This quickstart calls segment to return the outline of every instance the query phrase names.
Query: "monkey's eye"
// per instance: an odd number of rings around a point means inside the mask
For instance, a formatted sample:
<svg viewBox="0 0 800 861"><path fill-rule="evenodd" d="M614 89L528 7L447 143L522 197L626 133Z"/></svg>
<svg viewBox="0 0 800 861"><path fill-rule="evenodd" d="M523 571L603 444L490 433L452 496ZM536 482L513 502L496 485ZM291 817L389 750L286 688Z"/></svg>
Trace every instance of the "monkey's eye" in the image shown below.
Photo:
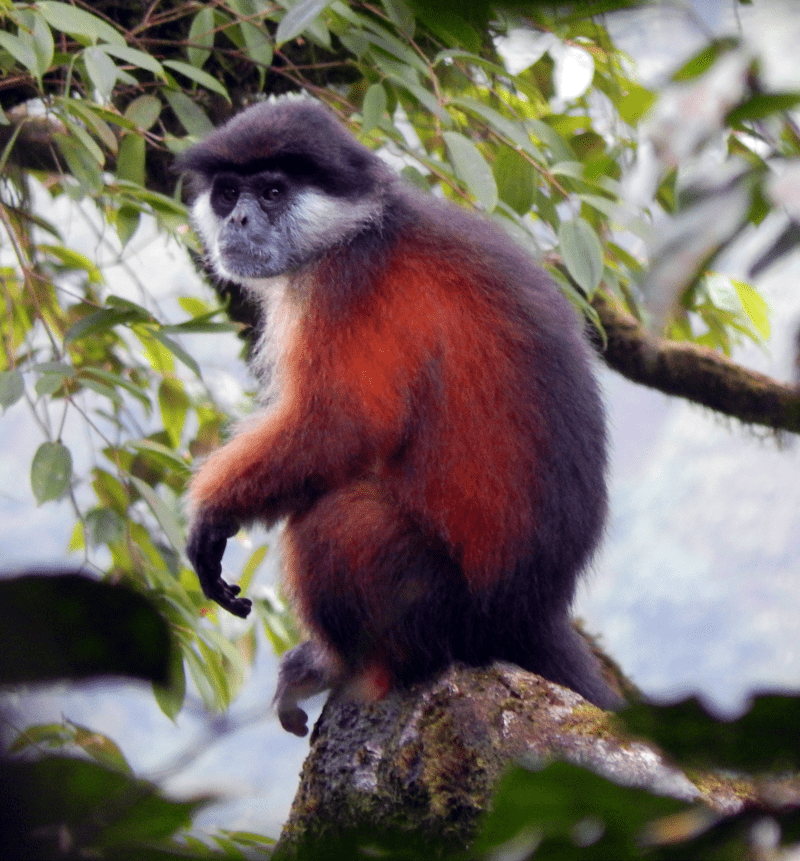
<svg viewBox="0 0 800 861"><path fill-rule="evenodd" d="M262 192L262 197L265 201L270 203L275 202L281 198L284 192L283 187L276 184L266 186Z"/></svg>
<svg viewBox="0 0 800 861"><path fill-rule="evenodd" d="M238 197L239 192L237 187L232 184L223 184L217 190L217 197L222 203L231 205L235 203Z"/></svg>

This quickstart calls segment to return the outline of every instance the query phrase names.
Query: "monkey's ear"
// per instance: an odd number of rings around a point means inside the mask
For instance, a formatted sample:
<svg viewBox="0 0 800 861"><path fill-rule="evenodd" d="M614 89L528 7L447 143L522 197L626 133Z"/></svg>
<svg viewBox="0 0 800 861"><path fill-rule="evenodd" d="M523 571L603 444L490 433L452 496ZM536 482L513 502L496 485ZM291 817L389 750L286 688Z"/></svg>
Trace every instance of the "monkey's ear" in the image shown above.
<svg viewBox="0 0 800 861"><path fill-rule="evenodd" d="M236 534L240 526L233 518L215 519L200 515L193 523L187 543L187 555L197 574L204 595L235 615L246 619L253 605L250 599L237 597L241 590L239 586L226 583L221 577L221 562L227 543L227 539Z"/></svg>

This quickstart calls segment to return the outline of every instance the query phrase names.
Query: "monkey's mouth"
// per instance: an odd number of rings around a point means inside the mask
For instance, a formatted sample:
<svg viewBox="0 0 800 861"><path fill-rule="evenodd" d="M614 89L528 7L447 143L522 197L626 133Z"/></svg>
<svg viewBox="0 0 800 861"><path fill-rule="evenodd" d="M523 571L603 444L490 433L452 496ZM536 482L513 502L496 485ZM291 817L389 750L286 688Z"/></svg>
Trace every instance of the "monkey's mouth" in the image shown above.
<svg viewBox="0 0 800 861"><path fill-rule="evenodd" d="M252 278L265 277L278 274L280 270L280 264L270 252L260 247L256 247L249 243L235 242L226 242L218 245L219 260L226 272L233 276Z"/></svg>

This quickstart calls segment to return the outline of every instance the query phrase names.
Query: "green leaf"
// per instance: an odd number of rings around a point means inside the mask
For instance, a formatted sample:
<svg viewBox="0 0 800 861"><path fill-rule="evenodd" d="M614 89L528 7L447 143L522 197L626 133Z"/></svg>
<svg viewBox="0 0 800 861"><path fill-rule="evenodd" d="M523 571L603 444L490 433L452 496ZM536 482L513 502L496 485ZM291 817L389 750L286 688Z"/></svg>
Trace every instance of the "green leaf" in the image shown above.
<svg viewBox="0 0 800 861"><path fill-rule="evenodd" d="M108 103L118 76L118 69L105 50L95 46L86 48L83 53L83 60L88 74L93 86L99 95L99 100L104 103Z"/></svg>
<svg viewBox="0 0 800 861"><path fill-rule="evenodd" d="M260 546L252 553L245 566L239 579L239 584L242 590L246 591L249 587L253 577L263 561L269 548L267 544Z"/></svg>
<svg viewBox="0 0 800 861"><path fill-rule="evenodd" d="M71 326L64 337L64 343L67 345L84 338L98 335L109 330L117 325L141 322L149 322L152 318L146 312L133 308L124 308L106 307L90 313Z"/></svg>
<svg viewBox="0 0 800 861"><path fill-rule="evenodd" d="M144 130L150 129L156 122L160 114L162 105L160 101L157 97L150 95L142 95L135 99L126 107L124 116L136 125L137 128Z"/></svg>
<svg viewBox="0 0 800 861"><path fill-rule="evenodd" d="M250 22L242 21L239 26L246 49L246 54L252 62L266 68L271 65L273 58L273 48L272 44L264 31Z"/></svg>
<svg viewBox="0 0 800 861"><path fill-rule="evenodd" d="M413 10L402 0L382 0L382 4L389 18L392 22L405 37L412 38L415 30L415 19Z"/></svg>
<svg viewBox="0 0 800 861"><path fill-rule="evenodd" d="M96 731L69 721L72 732L71 742L82 750L96 762L122 774L133 774L132 770L124 755L118 745L106 736Z"/></svg>
<svg viewBox="0 0 800 861"><path fill-rule="evenodd" d="M202 376L200 368L195 359L189 354L177 343L165 335L159 330L152 330L151 335L158 341L183 364L195 373L198 377Z"/></svg>
<svg viewBox="0 0 800 861"><path fill-rule="evenodd" d="M110 113L92 102L86 102L76 99L63 98L61 101L65 108L78 117L81 122L85 123L90 127L94 134L110 152L116 153L118 149L117 138L107 122ZM114 123L119 125L125 122L115 114L111 114Z"/></svg>
<svg viewBox="0 0 800 861"><path fill-rule="evenodd" d="M22 374L18 370L14 369L0 372L0 405L5 410L19 400L24 394L24 382Z"/></svg>
<svg viewBox="0 0 800 861"><path fill-rule="evenodd" d="M198 105L181 91L168 88L164 88L161 92L167 100L170 106L187 132L194 137L203 137L214 129L212 122Z"/></svg>
<svg viewBox="0 0 800 861"><path fill-rule="evenodd" d="M0 30L0 48L4 49L21 65L30 71L33 75L38 66L38 60L30 42L10 33Z"/></svg>
<svg viewBox="0 0 800 861"><path fill-rule="evenodd" d="M476 99L463 97L452 99L452 104L468 111L481 117L495 133L505 138L512 144L519 147L540 162L544 162L544 157L532 143L523 123L505 117L497 111Z"/></svg>
<svg viewBox="0 0 800 861"><path fill-rule="evenodd" d="M123 136L120 142L117 160L117 175L120 179L143 186L145 182L145 138L136 131Z"/></svg>
<svg viewBox="0 0 800 861"><path fill-rule="evenodd" d="M0 680L4 685L64 678L73 679L112 674L166 682L172 645L167 625L145 597L129 588L94 580L77 573L69 573L61 576L35 574L0 580Z"/></svg>
<svg viewBox="0 0 800 861"><path fill-rule="evenodd" d="M103 49L106 53L116 57L126 63L145 70L162 79L166 78L164 68L160 62L151 55L144 52L125 45L109 44L107 43L103 45Z"/></svg>
<svg viewBox="0 0 800 861"><path fill-rule="evenodd" d="M57 848L57 839L49 836L64 832L71 835L71 848L75 857L165 859L186 856L169 842L161 847L156 843L191 825L191 817L206 801L200 800L175 802L161 796L156 786L87 759L50 756L33 761L3 762L0 776L4 790L4 802L15 814L8 819L9 832L3 835L3 847L15 846L14 857L35 858L54 858L63 853Z"/></svg>
<svg viewBox="0 0 800 861"><path fill-rule="evenodd" d="M673 76L674 81L685 81L703 74L707 71L719 57L739 47L740 43L738 39L731 37L726 37L711 42L682 66Z"/></svg>
<svg viewBox="0 0 800 861"><path fill-rule="evenodd" d="M559 231L559 241L564 263L570 275L590 298L600 283L604 269L602 248L599 238L588 222L581 218L577 218L572 221L562 222Z"/></svg>
<svg viewBox="0 0 800 861"><path fill-rule="evenodd" d="M500 199L520 215L528 213L533 205L535 181L535 171L533 165L519 153L507 146L501 146L498 150L493 170L497 184Z"/></svg>
<svg viewBox="0 0 800 861"><path fill-rule="evenodd" d="M63 115L62 119L70 134L73 143L83 151L83 162L93 160L97 166L102 167L105 163L105 155L103 151L91 136L82 123L77 123Z"/></svg>
<svg viewBox="0 0 800 861"><path fill-rule="evenodd" d="M44 748L61 747L71 743L74 733L71 724L66 725L58 723L42 724L26 727L8 747L8 753L17 753L30 747Z"/></svg>
<svg viewBox="0 0 800 861"><path fill-rule="evenodd" d="M754 121L764 119L777 113L784 113L793 109L800 103L800 93L765 93L756 95L733 108L726 116L726 123L733 126L749 121Z"/></svg>
<svg viewBox="0 0 800 861"><path fill-rule="evenodd" d="M131 441L129 445L134 450L143 453L166 469L186 477L190 474L190 469L186 462L173 449L149 439L141 439L143 440Z"/></svg>
<svg viewBox="0 0 800 861"><path fill-rule="evenodd" d="M150 486L136 476L131 476L131 480L152 511L167 538L178 553L182 552L185 546L184 536L174 511L170 508Z"/></svg>
<svg viewBox="0 0 800 861"><path fill-rule="evenodd" d="M627 94L615 104L622 119L631 126L637 126L642 117L650 110L656 99L655 93L635 84L629 84Z"/></svg>
<svg viewBox="0 0 800 861"><path fill-rule="evenodd" d="M121 34L103 20L75 6L53 0L39 0L36 5L37 9L54 29L64 32L77 37L83 37L94 43L101 41L124 46L125 42Z"/></svg>
<svg viewBox="0 0 800 861"><path fill-rule="evenodd" d="M687 804L675 799L654 795L644 790L617 785L587 770L567 763L556 762L537 772L516 766L500 782L489 813L471 850L472 854L481 857L505 856L502 849L517 842L513 857L534 857L519 848L536 846L535 857L573 859L630 859L644 857L638 840L641 829L654 819L674 814L687 809ZM580 823L595 823L599 838L588 846L580 844Z"/></svg>
<svg viewBox="0 0 800 861"><path fill-rule="evenodd" d="M368 89L365 95L362 107L362 133L366 134L379 125L387 109L387 99L386 92L381 84L373 84Z"/></svg>
<svg viewBox="0 0 800 861"><path fill-rule="evenodd" d="M54 54L54 44L52 32L42 16L33 10L18 10L18 22L20 26L17 35L19 39L27 45L34 59L34 65L29 69L39 81L49 69L52 63Z"/></svg>
<svg viewBox="0 0 800 861"><path fill-rule="evenodd" d="M117 234L123 247L130 241L135 234L141 221L141 211L134 206L122 205L117 210L111 217L112 222L116 228Z"/></svg>
<svg viewBox="0 0 800 861"><path fill-rule="evenodd" d="M182 434L190 404L189 399L181 382L176 379L164 378L159 386L158 397L162 420L165 429L169 435L172 444L176 449L180 444Z"/></svg>
<svg viewBox="0 0 800 861"><path fill-rule="evenodd" d="M40 445L34 457L31 468L31 486L38 504L61 497L69 487L72 475L72 458L69 449L60 443L45 442Z"/></svg>
<svg viewBox="0 0 800 861"><path fill-rule="evenodd" d="M297 37L307 29L330 4L333 0L299 0L286 14L280 22L275 35L275 44L280 45Z"/></svg>
<svg viewBox="0 0 800 861"><path fill-rule="evenodd" d="M147 391L120 375L95 366L81 368L79 379L84 379L87 377L97 377L105 381L115 388L122 388L134 397L138 399L148 410L151 406L150 398Z"/></svg>
<svg viewBox="0 0 800 861"><path fill-rule="evenodd" d="M188 37L187 56L191 65L197 68L201 68L210 56L215 37L214 9L210 6L203 6L193 19L190 27Z"/></svg>
<svg viewBox="0 0 800 861"><path fill-rule="evenodd" d="M84 520L84 532L86 543L91 547L111 544L123 538L125 531L125 524L118 514L111 509L102 507L94 509L88 512Z"/></svg>
<svg viewBox="0 0 800 861"><path fill-rule="evenodd" d="M53 135L53 139L57 145L60 152L66 161L70 172L78 183L84 193L99 194L103 187L103 177L98 161L87 152L86 147L81 145L68 135L58 133Z"/></svg>
<svg viewBox="0 0 800 861"><path fill-rule="evenodd" d="M497 206L498 197L497 185L491 170L485 159L475 145L463 135L457 132L443 132L443 137L447 146L451 162L459 179L464 183L485 211L490 212Z"/></svg>
<svg viewBox="0 0 800 861"><path fill-rule="evenodd" d="M226 89L217 79L202 70L182 61L172 60L165 60L164 66L174 70L194 81L207 89L217 93L230 102L230 98Z"/></svg>
<svg viewBox="0 0 800 861"><path fill-rule="evenodd" d="M771 335L770 307L764 299L751 285L731 278L731 282L737 293L743 309L750 321L762 340L767 341Z"/></svg>

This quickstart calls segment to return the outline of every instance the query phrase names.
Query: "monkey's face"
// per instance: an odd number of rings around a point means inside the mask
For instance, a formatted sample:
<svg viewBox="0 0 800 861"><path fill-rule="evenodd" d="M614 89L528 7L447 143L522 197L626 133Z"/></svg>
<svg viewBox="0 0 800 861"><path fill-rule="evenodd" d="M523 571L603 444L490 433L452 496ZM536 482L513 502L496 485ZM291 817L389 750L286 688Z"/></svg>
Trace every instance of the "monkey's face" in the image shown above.
<svg viewBox="0 0 800 861"><path fill-rule="evenodd" d="M379 216L381 207L376 196L357 197L340 195L328 191L303 174L272 168L253 172L221 170L214 174L206 188L195 201L193 208L194 221L208 251L210 262L221 277L257 290L261 280L299 269L338 244L346 241L364 226Z"/></svg>

